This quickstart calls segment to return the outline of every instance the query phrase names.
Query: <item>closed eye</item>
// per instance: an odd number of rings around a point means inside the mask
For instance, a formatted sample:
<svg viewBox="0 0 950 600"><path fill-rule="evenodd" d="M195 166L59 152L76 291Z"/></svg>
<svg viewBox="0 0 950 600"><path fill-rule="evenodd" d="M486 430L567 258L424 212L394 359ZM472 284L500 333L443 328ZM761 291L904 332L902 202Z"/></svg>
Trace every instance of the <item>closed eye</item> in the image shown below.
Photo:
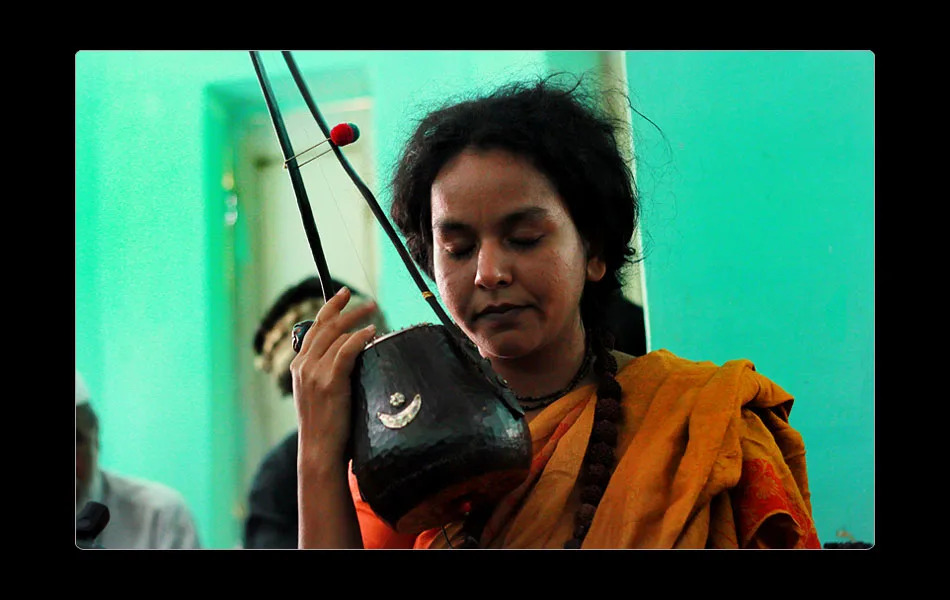
<svg viewBox="0 0 950 600"><path fill-rule="evenodd" d="M545 236L536 236L538 237L522 238L509 238L509 243L516 248L520 248L524 249L531 248L537 245L541 240Z"/></svg>
<svg viewBox="0 0 950 600"><path fill-rule="evenodd" d="M520 250L526 250L534 247L538 245L544 236L543 235L534 237L516 237L508 238L507 243L514 248ZM443 246L444 251L452 260L462 260L468 257L473 253L475 246L472 245L468 246Z"/></svg>
<svg viewBox="0 0 950 600"><path fill-rule="evenodd" d="M454 247L443 247L444 252L451 258L454 260L461 260L471 255L474 249L474 246L469 246L467 247L458 248Z"/></svg>

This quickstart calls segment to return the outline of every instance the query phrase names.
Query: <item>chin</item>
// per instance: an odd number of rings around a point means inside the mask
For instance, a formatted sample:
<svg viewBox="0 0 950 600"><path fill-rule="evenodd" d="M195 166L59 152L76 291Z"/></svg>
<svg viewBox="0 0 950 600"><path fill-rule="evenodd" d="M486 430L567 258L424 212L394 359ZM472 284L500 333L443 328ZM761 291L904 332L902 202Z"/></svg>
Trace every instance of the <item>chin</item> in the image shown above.
<svg viewBox="0 0 950 600"><path fill-rule="evenodd" d="M514 331L510 332L499 333L489 336L475 336L473 339L483 355L487 357L493 357L510 359L513 358L519 358L531 353L537 347L522 333Z"/></svg>

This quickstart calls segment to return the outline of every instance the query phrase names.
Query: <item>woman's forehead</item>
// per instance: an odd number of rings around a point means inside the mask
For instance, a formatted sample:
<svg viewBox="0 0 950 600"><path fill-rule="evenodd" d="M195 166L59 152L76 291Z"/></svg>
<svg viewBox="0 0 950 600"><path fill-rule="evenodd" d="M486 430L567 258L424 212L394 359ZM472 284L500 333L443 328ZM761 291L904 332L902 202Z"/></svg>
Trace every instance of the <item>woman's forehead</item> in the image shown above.
<svg viewBox="0 0 950 600"><path fill-rule="evenodd" d="M479 223L510 224L515 221L540 220L559 217L565 210L564 204L550 180L530 163L527 159L503 150L466 150L446 164L432 184L432 227L442 229L456 225Z"/></svg>
<svg viewBox="0 0 950 600"><path fill-rule="evenodd" d="M433 183L433 188L448 191L463 191L469 189L489 188L514 189L527 186L539 186L554 187L551 182L527 157L502 149L481 149L469 148L450 159L438 172Z"/></svg>

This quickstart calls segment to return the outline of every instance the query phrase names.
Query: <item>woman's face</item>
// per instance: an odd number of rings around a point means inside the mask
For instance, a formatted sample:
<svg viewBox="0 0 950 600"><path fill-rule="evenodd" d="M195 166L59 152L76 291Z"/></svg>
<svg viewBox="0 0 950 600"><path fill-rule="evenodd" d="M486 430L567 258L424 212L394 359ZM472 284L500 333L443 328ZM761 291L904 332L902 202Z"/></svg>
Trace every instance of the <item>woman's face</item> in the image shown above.
<svg viewBox="0 0 950 600"><path fill-rule="evenodd" d="M598 258L588 259L585 245L553 184L526 159L502 150L465 150L446 164L432 184L433 267L438 290L456 322L487 357L519 358L566 340L580 328L580 299L586 280L597 281L605 274L604 262Z"/></svg>

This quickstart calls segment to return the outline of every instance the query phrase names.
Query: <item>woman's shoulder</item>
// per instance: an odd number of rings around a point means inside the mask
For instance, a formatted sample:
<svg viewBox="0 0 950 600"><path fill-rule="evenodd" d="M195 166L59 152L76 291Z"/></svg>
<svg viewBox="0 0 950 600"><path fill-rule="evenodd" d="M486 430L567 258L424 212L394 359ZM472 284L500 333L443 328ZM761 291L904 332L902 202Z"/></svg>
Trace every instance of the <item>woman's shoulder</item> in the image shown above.
<svg viewBox="0 0 950 600"><path fill-rule="evenodd" d="M681 357L665 349L659 349L640 356L634 356L616 350L612 351L618 365L618 374L631 369L648 368L652 370L668 371L689 370L701 370L716 369L720 367L709 361L697 361Z"/></svg>
<svg viewBox="0 0 950 600"><path fill-rule="evenodd" d="M729 396L741 398L743 404L750 402L756 406L772 407L787 404L786 410L790 410L793 397L771 379L757 372L754 364L749 359L737 359L726 361L720 365L711 361L697 361L681 357L665 349L659 349L637 357L615 352L618 364L617 380L625 390L630 386L653 389L664 386L668 389L729 388Z"/></svg>
<svg viewBox="0 0 950 600"><path fill-rule="evenodd" d="M665 349L659 349L640 356L633 356L618 352L613 352L618 364L617 380L623 385L625 381L665 380L673 376L683 382L692 381L697 385L702 385L717 372L731 371L737 374L741 380L752 379L757 380L761 378L755 371L755 367L751 361L744 359L731 360L720 365L708 360L698 361L679 356Z"/></svg>

